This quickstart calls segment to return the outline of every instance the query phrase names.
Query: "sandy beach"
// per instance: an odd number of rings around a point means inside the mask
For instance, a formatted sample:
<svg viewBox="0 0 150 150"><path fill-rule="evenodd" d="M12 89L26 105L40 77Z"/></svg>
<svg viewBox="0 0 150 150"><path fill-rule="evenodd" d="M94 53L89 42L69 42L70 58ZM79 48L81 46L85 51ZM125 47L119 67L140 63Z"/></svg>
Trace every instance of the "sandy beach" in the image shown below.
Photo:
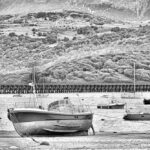
<svg viewBox="0 0 150 150"><path fill-rule="evenodd" d="M46 108L49 102L60 99L65 96L69 96L74 104L79 103L79 98L85 100L81 102L90 106L91 109L94 114L93 123L94 128L96 132L96 135L93 135L92 130L89 130L89 136L83 136L47 137L43 137L23 138L19 137L17 133L15 132L12 124L7 118L7 108L13 107L16 102L22 104L29 101L32 98L28 95L24 95L21 97L15 97L12 95L0 95L1 102L0 103L0 118L1 116L0 123L0 150L11 149L32 149L36 149L40 150L45 149L45 150L52 149L108 149L150 149L150 140L149 142L150 134L150 121L124 121L123 117L125 114L126 109L115 110L111 110L97 109L97 104L103 103L108 103L111 99L103 97L103 95L116 96L119 102L123 102L127 103L127 107L138 107L139 109L148 111L150 106L143 106L143 97L149 97L150 95L149 93L142 93L142 99L131 99L133 100L125 99L120 99L120 93L81 93L78 95L69 93L71 94L49 94L49 96L45 98L38 98L39 102ZM50 145L40 145L43 141Z"/></svg>
<svg viewBox="0 0 150 150"><path fill-rule="evenodd" d="M72 150L76 149L77 150L84 149L88 150L111 149L111 150L116 149L120 150L123 149L127 150L128 149L150 149L150 144L149 137L150 139L150 134L142 133L118 133L104 132L106 133L101 133L94 136L91 135L87 137L88 136L68 137L42 137L26 138L21 138L17 135L14 134L13 136L9 134L7 135L0 136L0 149L3 150L13 149L20 150L52 150ZM42 145L42 142L46 142L50 145ZM34 138L36 142L33 141Z"/></svg>

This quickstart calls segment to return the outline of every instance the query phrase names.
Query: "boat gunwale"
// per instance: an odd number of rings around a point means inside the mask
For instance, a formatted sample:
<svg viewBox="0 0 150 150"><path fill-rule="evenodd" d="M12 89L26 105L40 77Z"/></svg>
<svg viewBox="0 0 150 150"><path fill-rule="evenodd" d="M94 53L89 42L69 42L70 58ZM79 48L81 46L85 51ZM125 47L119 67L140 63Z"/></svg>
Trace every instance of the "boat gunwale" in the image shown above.
<svg viewBox="0 0 150 150"><path fill-rule="evenodd" d="M99 104L96 106L116 106L125 105L125 103L115 103L117 104L113 103L115 104Z"/></svg>
<svg viewBox="0 0 150 150"><path fill-rule="evenodd" d="M31 109L25 108L27 109L21 108L16 108L12 110L11 109L11 113L17 113L22 112L23 113L27 112L36 113L41 113L46 114L44 113L48 114L52 114L65 115L70 115L68 116L76 115L80 116L81 115L92 115L95 113L89 112L84 112L78 113L74 112L76 113L72 112L74 113L69 113L59 112L51 111L39 109L37 108L38 109L34 108L34 109L29 108Z"/></svg>

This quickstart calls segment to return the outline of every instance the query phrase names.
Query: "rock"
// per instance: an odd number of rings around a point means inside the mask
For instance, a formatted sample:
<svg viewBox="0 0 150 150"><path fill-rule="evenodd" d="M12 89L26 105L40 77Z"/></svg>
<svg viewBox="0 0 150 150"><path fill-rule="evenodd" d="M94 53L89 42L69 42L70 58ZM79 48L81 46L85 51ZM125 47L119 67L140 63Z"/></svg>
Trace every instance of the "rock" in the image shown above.
<svg viewBox="0 0 150 150"><path fill-rule="evenodd" d="M48 143L50 142L44 141L39 144L41 145L47 145L45 146L51 145Z"/></svg>
<svg viewBox="0 0 150 150"><path fill-rule="evenodd" d="M99 72L99 77L102 79L106 78L104 77L109 77L110 75L110 73L106 72Z"/></svg>
<svg viewBox="0 0 150 150"><path fill-rule="evenodd" d="M103 62L96 62L92 64L95 69L98 70L103 68Z"/></svg>
<svg viewBox="0 0 150 150"><path fill-rule="evenodd" d="M119 65L118 69L132 69L132 67L131 66L127 64L122 64L124 65L120 64L117 64ZM125 62L124 61L124 63L125 63Z"/></svg>
<svg viewBox="0 0 150 150"><path fill-rule="evenodd" d="M81 78L85 77L83 75L83 72L81 71L75 71L74 74L75 77Z"/></svg>
<svg viewBox="0 0 150 150"><path fill-rule="evenodd" d="M19 148L15 146L12 146L8 148L12 149L19 149Z"/></svg>
<svg viewBox="0 0 150 150"><path fill-rule="evenodd" d="M114 77L110 77L112 76L108 77L105 77L103 81L107 83L107 82L112 83L116 83L120 80Z"/></svg>
<svg viewBox="0 0 150 150"><path fill-rule="evenodd" d="M149 81L150 79L150 74L149 70L139 69L138 70L137 68L136 72L135 76L136 74L136 79L140 80Z"/></svg>
<svg viewBox="0 0 150 150"><path fill-rule="evenodd" d="M124 69L120 68L116 71L118 71L118 73L123 74L124 73Z"/></svg>
<svg viewBox="0 0 150 150"><path fill-rule="evenodd" d="M123 58L119 60L118 59L117 63L120 67L121 66L127 65L127 60Z"/></svg>
<svg viewBox="0 0 150 150"><path fill-rule="evenodd" d="M135 69L137 70L138 69L149 69L149 66L140 62L137 62L135 65Z"/></svg>
<svg viewBox="0 0 150 150"><path fill-rule="evenodd" d="M109 76L105 76L104 78L104 82L113 82L111 83L115 82L117 83L118 82L131 82L131 79L122 74L116 73L118 72L114 72L111 74L110 72Z"/></svg>
<svg viewBox="0 0 150 150"><path fill-rule="evenodd" d="M133 69L125 69L124 71L124 75L129 77L133 77Z"/></svg>
<svg viewBox="0 0 150 150"><path fill-rule="evenodd" d="M90 77L89 75L89 77L87 76L83 78L87 81L95 81L95 78L94 77Z"/></svg>
<svg viewBox="0 0 150 150"><path fill-rule="evenodd" d="M103 67L106 68L110 68L115 69L113 68L118 68L118 67L117 63L114 62L110 59L105 62Z"/></svg>
<svg viewBox="0 0 150 150"><path fill-rule="evenodd" d="M104 68L100 70L102 71L100 72L103 72L111 74L115 72L116 71L110 68Z"/></svg>
<svg viewBox="0 0 150 150"><path fill-rule="evenodd" d="M55 71L54 69L53 76L54 78L58 79L62 79L62 80L66 78L67 72L63 69L56 69Z"/></svg>
<svg viewBox="0 0 150 150"><path fill-rule="evenodd" d="M85 79L87 81L92 81L96 80L97 76L95 73L91 72L84 72L83 75L83 79Z"/></svg>
<svg viewBox="0 0 150 150"><path fill-rule="evenodd" d="M115 130L113 133L117 133Z"/></svg>
<svg viewBox="0 0 150 150"><path fill-rule="evenodd" d="M144 64L149 67L150 63L150 61L146 59L145 59L140 62L143 64Z"/></svg>

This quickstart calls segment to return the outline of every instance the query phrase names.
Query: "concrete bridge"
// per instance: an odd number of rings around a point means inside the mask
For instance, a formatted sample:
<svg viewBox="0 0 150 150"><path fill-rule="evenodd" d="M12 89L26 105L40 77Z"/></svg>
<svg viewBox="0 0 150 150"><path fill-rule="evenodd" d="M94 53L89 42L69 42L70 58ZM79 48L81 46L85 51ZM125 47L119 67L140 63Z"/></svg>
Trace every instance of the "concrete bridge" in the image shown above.
<svg viewBox="0 0 150 150"><path fill-rule="evenodd" d="M36 93L74 93L91 92L132 92L136 91L139 92L143 92L150 91L150 83L146 84L147 83L141 84L136 84L134 87L134 84L130 83L102 83L98 84L94 83L96 84L43 84L36 84L35 89L36 87ZM32 93L33 90L32 87L26 84L27 85L17 85L13 84L15 85L0 85L0 94L21 94Z"/></svg>

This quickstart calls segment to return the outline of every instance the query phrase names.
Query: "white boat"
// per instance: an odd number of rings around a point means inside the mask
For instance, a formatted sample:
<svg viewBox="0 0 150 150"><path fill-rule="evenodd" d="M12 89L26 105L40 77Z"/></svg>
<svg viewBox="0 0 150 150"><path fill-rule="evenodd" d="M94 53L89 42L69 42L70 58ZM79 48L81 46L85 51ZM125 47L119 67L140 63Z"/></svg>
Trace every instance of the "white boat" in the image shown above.
<svg viewBox="0 0 150 150"><path fill-rule="evenodd" d="M136 121L146 121L150 120L150 113L126 113L128 114L124 115L123 119L125 120Z"/></svg>
<svg viewBox="0 0 150 150"><path fill-rule="evenodd" d="M98 103L97 108L102 109L124 109L125 103L122 103L118 101L116 97L112 96L111 98L110 96L110 102L106 104L99 104Z"/></svg>
<svg viewBox="0 0 150 150"><path fill-rule="evenodd" d="M82 105L76 106L72 104L70 98L66 97L61 100L54 101L54 102L49 104L48 108L44 108L42 105L38 105L37 98L37 96L34 82L29 84L32 87L33 91L34 98L32 100L32 106L30 105L26 107L25 108L25 104L24 107L19 107L9 108L8 111L8 117L11 122L12 122L17 133L21 136L41 135L45 135L62 134L69 133L84 132L88 133L88 129L92 128L94 133L93 125L92 127L93 114L90 110L88 106ZM35 77L34 80L35 82Z"/></svg>
<svg viewBox="0 0 150 150"><path fill-rule="evenodd" d="M145 121L150 120L150 114L149 107L145 107L141 105L142 106L138 107L137 106L132 108L128 108L126 111L126 113L123 118L124 120L137 121Z"/></svg>
<svg viewBox="0 0 150 150"><path fill-rule="evenodd" d="M145 121L150 120L150 110L149 112L150 108L149 105L137 105L135 106L131 106L128 108L127 106L126 111L126 113L123 118L124 120L137 121Z"/></svg>
<svg viewBox="0 0 150 150"><path fill-rule="evenodd" d="M41 108L13 108L8 110L8 117L12 122L17 133L22 136L39 135L49 135L57 133L67 133L84 132L82 131L88 132L89 128L93 127L92 126L93 113L89 112L85 109L73 106L69 104L65 104L66 106L63 105L61 106L58 101L55 102L59 104L57 105L53 105L53 107L47 109L49 110L45 110ZM60 107L64 107L63 109Z"/></svg>
<svg viewBox="0 0 150 150"><path fill-rule="evenodd" d="M17 133L21 136L42 135L50 135L70 133L80 132L84 132L88 133L89 128L93 128L92 124L93 114L89 109L89 108L83 105L75 106L72 104L69 98L64 98L63 100L57 101L50 103L47 109L45 109L40 105L33 108L30 107L26 108L12 108L8 109L8 117L11 122L12 122Z"/></svg>
<svg viewBox="0 0 150 150"><path fill-rule="evenodd" d="M141 99L142 97L143 96L139 93L133 92L124 92L126 93L122 93L121 96L122 99Z"/></svg>

